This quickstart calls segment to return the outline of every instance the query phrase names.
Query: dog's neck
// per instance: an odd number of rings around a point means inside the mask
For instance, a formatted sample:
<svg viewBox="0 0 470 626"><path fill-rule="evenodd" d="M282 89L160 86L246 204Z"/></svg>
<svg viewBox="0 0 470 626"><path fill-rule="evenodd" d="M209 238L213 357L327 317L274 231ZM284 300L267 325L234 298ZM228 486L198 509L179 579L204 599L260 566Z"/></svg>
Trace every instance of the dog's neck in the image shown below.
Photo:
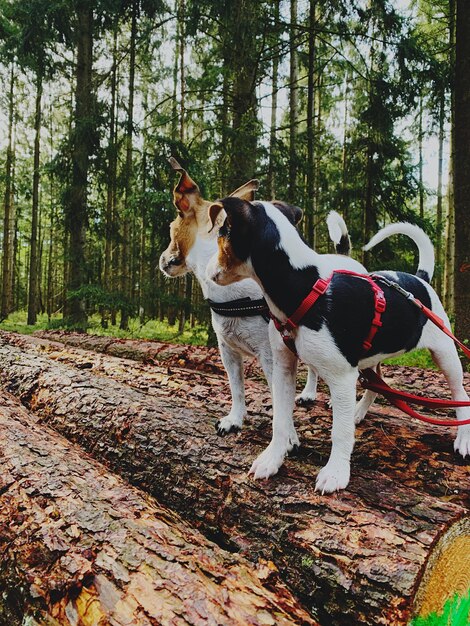
<svg viewBox="0 0 470 626"><path fill-rule="evenodd" d="M253 299L258 299L262 297L262 292L254 280L248 279L226 286L221 286L208 279L206 275L206 269L210 258L217 253L217 234L213 236L197 236L193 245L186 258L186 264L196 277L201 287L205 299L209 299L218 302L226 302L244 297L249 297Z"/></svg>
<svg viewBox="0 0 470 626"><path fill-rule="evenodd" d="M251 253L251 267L255 279L263 290L273 313L281 319L290 316L296 309L309 292L313 284L320 277L319 264L320 256L304 242L296 229L280 211L270 203L262 202L266 215L266 221L261 226Z"/></svg>

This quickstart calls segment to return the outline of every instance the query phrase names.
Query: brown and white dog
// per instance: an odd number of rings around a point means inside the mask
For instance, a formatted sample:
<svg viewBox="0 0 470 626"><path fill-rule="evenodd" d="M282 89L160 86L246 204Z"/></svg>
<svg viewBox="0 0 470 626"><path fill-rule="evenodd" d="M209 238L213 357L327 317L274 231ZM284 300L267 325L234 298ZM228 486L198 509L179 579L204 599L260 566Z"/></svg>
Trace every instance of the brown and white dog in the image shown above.
<svg viewBox="0 0 470 626"><path fill-rule="evenodd" d="M447 378L454 401L469 401L463 385L463 372L454 343L405 298L393 288L381 283L386 305L379 327L368 351L364 354L364 339L368 337L375 314L375 292L369 280L361 277L338 273L334 275L325 293L305 314L291 334L300 360L314 368L329 387L333 412L331 457L318 475L316 489L322 492L330 492L347 487L350 476L350 459L353 449L355 423L364 417L376 395L368 390L356 408L356 383L360 369L377 367L383 359L417 348L427 347ZM208 208L213 224L225 218L219 233L218 252L207 265L207 276L218 285L229 285L250 277L262 288L272 314L282 323L291 317L319 278L326 279L335 270L343 267L335 256L318 254L307 246L296 229L272 204L265 202L249 202L236 198L226 198ZM293 418L297 357L284 344L279 333L270 323L270 336L273 353L273 436L270 444L254 462L251 471L256 478L267 478L278 471L287 453L297 441ZM400 272L376 272L395 282L442 318L449 329L449 322L437 295L429 284L434 268L434 251L430 240L420 228L409 224L395 224L384 228L368 244L367 249L393 234L405 234L414 240L419 250L419 264L416 276ZM454 448L463 456L470 455L470 424L458 427ZM457 419L470 419L470 407L456 409Z"/></svg>
<svg viewBox="0 0 470 626"><path fill-rule="evenodd" d="M213 303L236 303L249 297L249 304L259 302L262 297L262 291L257 283L249 278L228 286L217 285L206 278L206 268L209 260L217 250L217 230L210 221L208 210L212 203L202 197L199 187L175 159L170 159L171 166L182 175L174 190L174 202L179 214L170 226L170 245L160 256L160 269L168 277L178 277L192 271L200 283L205 298ZM258 359L271 389L273 363L266 316L267 308L264 302L265 317L259 313L251 316L244 314L229 317L212 309L212 324L217 337L222 360L228 375L232 398L231 411L217 423L218 433L222 435L241 428L246 414L243 365L243 356L254 356ZM349 257L350 243L346 227L341 217L333 212L328 219L330 235L341 253L336 255L338 267L349 267L353 265L360 271L365 269ZM318 376L309 367L306 386L296 400L300 403L315 401ZM275 200L275 207L292 224L296 224L302 216L301 209ZM251 202L259 185L258 180L251 180L230 195ZM296 435L292 437L294 445Z"/></svg>

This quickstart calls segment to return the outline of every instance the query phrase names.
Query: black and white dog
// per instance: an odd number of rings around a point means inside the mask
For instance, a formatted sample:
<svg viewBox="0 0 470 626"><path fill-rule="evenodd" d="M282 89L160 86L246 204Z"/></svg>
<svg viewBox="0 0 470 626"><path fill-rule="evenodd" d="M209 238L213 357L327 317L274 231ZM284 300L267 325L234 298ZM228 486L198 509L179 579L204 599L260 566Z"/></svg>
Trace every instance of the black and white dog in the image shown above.
<svg viewBox="0 0 470 626"><path fill-rule="evenodd" d="M356 383L360 369L377 367L383 359L417 348L426 347L446 376L454 400L469 400L463 385L462 369L454 343L394 289L381 284L386 300L386 308L370 349L364 355L363 343L369 332L375 313L375 295L369 281L360 277L338 273L334 274L326 292L306 313L292 335L299 358L314 369L329 387L333 409L332 444L330 458L317 477L316 489L322 492L331 492L347 487L350 476L350 458L353 450L355 423L362 419L376 396L368 390L356 408ZM309 248L291 223L271 203L247 202L233 197L213 204L209 210L212 223L225 214L225 220L219 232L218 251L207 266L208 277L220 286L251 277L261 286L272 314L283 323L296 311L318 278L328 278L336 268L330 255L321 255ZM257 478L267 478L278 471L287 453L296 443L293 415L297 358L285 345L280 335L271 322L270 337L273 354L273 435L270 444L254 462L250 471ZM416 275L399 272L380 272L410 292L449 324L448 319L438 297L429 284L434 269L434 251L429 239L421 229L409 224L394 224L380 231L369 243L369 248L390 235L401 233L411 237L419 247L419 267ZM470 453L470 424L459 427L454 446L464 457ZM457 419L470 418L470 408L459 408L457 412Z"/></svg>

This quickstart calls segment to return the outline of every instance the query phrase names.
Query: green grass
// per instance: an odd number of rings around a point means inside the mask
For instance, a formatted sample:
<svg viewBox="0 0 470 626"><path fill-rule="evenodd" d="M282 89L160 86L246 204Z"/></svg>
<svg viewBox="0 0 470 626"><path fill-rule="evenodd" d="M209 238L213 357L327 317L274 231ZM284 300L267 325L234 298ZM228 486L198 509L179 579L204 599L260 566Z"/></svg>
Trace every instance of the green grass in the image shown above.
<svg viewBox="0 0 470 626"><path fill-rule="evenodd" d="M129 320L129 331L123 331L117 326L110 326L106 329L101 328L100 315L94 315L89 318L87 333L127 339L147 339L194 345L207 345L207 329L203 326L199 325L192 328L187 323L183 333L179 332L178 324L170 327L167 322L161 322L157 320L150 320L143 325L138 318ZM25 311L21 311L10 314L7 319L0 323L0 330L16 332L23 334L32 334L34 331L65 328L61 323L62 317L53 317L50 322L46 314L39 315L37 323L33 326L27 324L27 316Z"/></svg>
<svg viewBox="0 0 470 626"><path fill-rule="evenodd" d="M428 369L438 369L434 363L428 350L423 349L421 350L415 350L397 357L391 358L384 361L385 364L405 366L413 366Z"/></svg>
<svg viewBox="0 0 470 626"><path fill-rule="evenodd" d="M142 325L138 318L130 319L129 324L129 331L121 331L118 326L110 326L106 329L101 328L100 317L97 313L89 318L87 333L127 339L144 339L194 345L207 345L208 329L200 325L191 328L187 323L183 333L179 333L178 324L170 327L167 322L161 322L157 320L150 320ZM64 328L61 324L62 318L58 316L53 318L49 324L47 314L39 315L37 324L33 326L26 325L27 315L25 311L11 313L8 319L0 323L0 329L25 334L31 334L35 331L42 330ZM387 364L403 366L413 366L425 369L437 369L428 350L416 350L383 362Z"/></svg>
<svg viewBox="0 0 470 626"><path fill-rule="evenodd" d="M444 606L443 612L439 614L433 613L425 617L419 617L414 619L410 624L410 626L468 626L470 623L470 591L466 597L461 598L456 595L453 599L448 600Z"/></svg>

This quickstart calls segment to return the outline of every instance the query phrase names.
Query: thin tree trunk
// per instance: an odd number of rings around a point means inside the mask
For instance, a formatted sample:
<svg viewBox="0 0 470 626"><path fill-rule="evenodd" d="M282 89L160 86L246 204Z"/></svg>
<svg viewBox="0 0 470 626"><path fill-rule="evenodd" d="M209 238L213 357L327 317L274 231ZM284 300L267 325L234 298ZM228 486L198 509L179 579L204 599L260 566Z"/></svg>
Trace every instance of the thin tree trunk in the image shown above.
<svg viewBox="0 0 470 626"><path fill-rule="evenodd" d="M42 76L39 72L37 76L36 97L36 105L34 127L35 132L33 166L32 214L30 252L29 279L29 287L28 308L27 323L32 326L36 323L38 307L38 281L39 277L38 256L38 219L39 209L40 161L40 140L42 109L41 105L42 93Z"/></svg>
<svg viewBox="0 0 470 626"><path fill-rule="evenodd" d="M277 119L278 82L279 64L279 57L277 54L273 56L272 67L271 109L270 134L268 171L267 178L268 198L275 198L275 161L276 141ZM276 27L278 23L280 15L280 0L273 0L274 6L274 20Z"/></svg>
<svg viewBox="0 0 470 626"><path fill-rule="evenodd" d="M307 242L313 245L314 239L315 210L316 206L315 197L315 172L316 168L315 157L315 106L316 98L315 90L316 68L316 30L317 18L316 14L317 8L317 0L310 0L310 4L308 48L308 82L307 105L307 171L306 175L307 179L306 218L306 236Z"/></svg>
<svg viewBox="0 0 470 626"><path fill-rule="evenodd" d="M348 128L349 120L349 105L350 83L350 75L347 69L345 78L344 101L343 133L341 169L341 211L346 222L348 224L349 206L347 191L347 149L349 133Z"/></svg>
<svg viewBox="0 0 470 626"><path fill-rule="evenodd" d="M117 61L118 20L116 19L113 35L113 62L111 74L111 99L109 129L108 152L108 170L107 187L105 242L103 285L104 289L109 293L113 291L112 268L112 261L113 247L116 243L114 218L116 198L117 155L116 134L116 105ZM109 311L103 306L101 317L101 326L107 329Z"/></svg>
<svg viewBox="0 0 470 626"><path fill-rule="evenodd" d="M120 328L128 331L129 323L130 309L132 298L132 290L131 281L132 271L130 266L131 262L130 252L131 248L131 240L130 204L132 192L132 179L133 165L132 161L133 141L134 111L135 79L136 46L137 26L137 13L138 9L137 2L134 1L132 7L131 31L130 42L129 77L128 108L126 135L125 191L124 204L123 235L123 239L121 259L122 277L122 293L125 303L121 310L121 315Z"/></svg>
<svg viewBox="0 0 470 626"><path fill-rule="evenodd" d="M444 302L447 313L452 317L454 313L454 281L455 259L455 237L456 233L455 222L454 189L455 161L455 86L451 91L451 128L448 184L448 211L446 223L446 253L445 276L445 295ZM455 51L456 5L455 0L449 0L449 45L451 60L451 66L455 69Z"/></svg>
<svg viewBox="0 0 470 626"><path fill-rule="evenodd" d="M88 218L88 177L89 161L92 149L93 125L93 96L92 73L93 51L93 5L89 0L77 4L77 21L76 44L77 45L75 99L75 126L73 134L72 161L72 178L66 210L66 228L69 234L68 255L69 270L67 278L66 289L69 293L66 297L65 317L69 324L83 328L87 322L84 298L78 292L87 284L86 256L85 252Z"/></svg>
<svg viewBox="0 0 470 626"><path fill-rule="evenodd" d="M437 268L436 279L436 290L442 300L443 296L443 275L444 271L443 264L443 249L442 249L443 235L443 154L445 135L445 94L443 89L440 101L439 124L439 135L438 140L439 144L438 153L438 173L437 196L436 221L436 264Z"/></svg>
<svg viewBox="0 0 470 626"><path fill-rule="evenodd" d="M12 246L11 233L11 217L13 197L13 162L14 158L13 141L14 113L14 101L15 67L12 61L10 71L10 82L8 100L8 140L6 157L5 174L4 213L3 225L2 278L2 288L0 312L0 319L2 320L7 318L10 312L11 306L11 276L12 270L11 263L11 250Z"/></svg>
<svg viewBox="0 0 470 626"><path fill-rule="evenodd" d="M289 90L289 167L288 190L288 198L290 202L295 202L297 194L297 135L298 111L298 75L297 34L298 5L297 0L291 0L290 21L290 76L289 81L290 85Z"/></svg>
<svg viewBox="0 0 470 626"><path fill-rule="evenodd" d="M418 165L419 181L419 214L421 219L424 219L424 193L423 170L423 164L424 166L423 157L423 99L420 95L419 102L419 117L418 140L418 147L419 161Z"/></svg>

